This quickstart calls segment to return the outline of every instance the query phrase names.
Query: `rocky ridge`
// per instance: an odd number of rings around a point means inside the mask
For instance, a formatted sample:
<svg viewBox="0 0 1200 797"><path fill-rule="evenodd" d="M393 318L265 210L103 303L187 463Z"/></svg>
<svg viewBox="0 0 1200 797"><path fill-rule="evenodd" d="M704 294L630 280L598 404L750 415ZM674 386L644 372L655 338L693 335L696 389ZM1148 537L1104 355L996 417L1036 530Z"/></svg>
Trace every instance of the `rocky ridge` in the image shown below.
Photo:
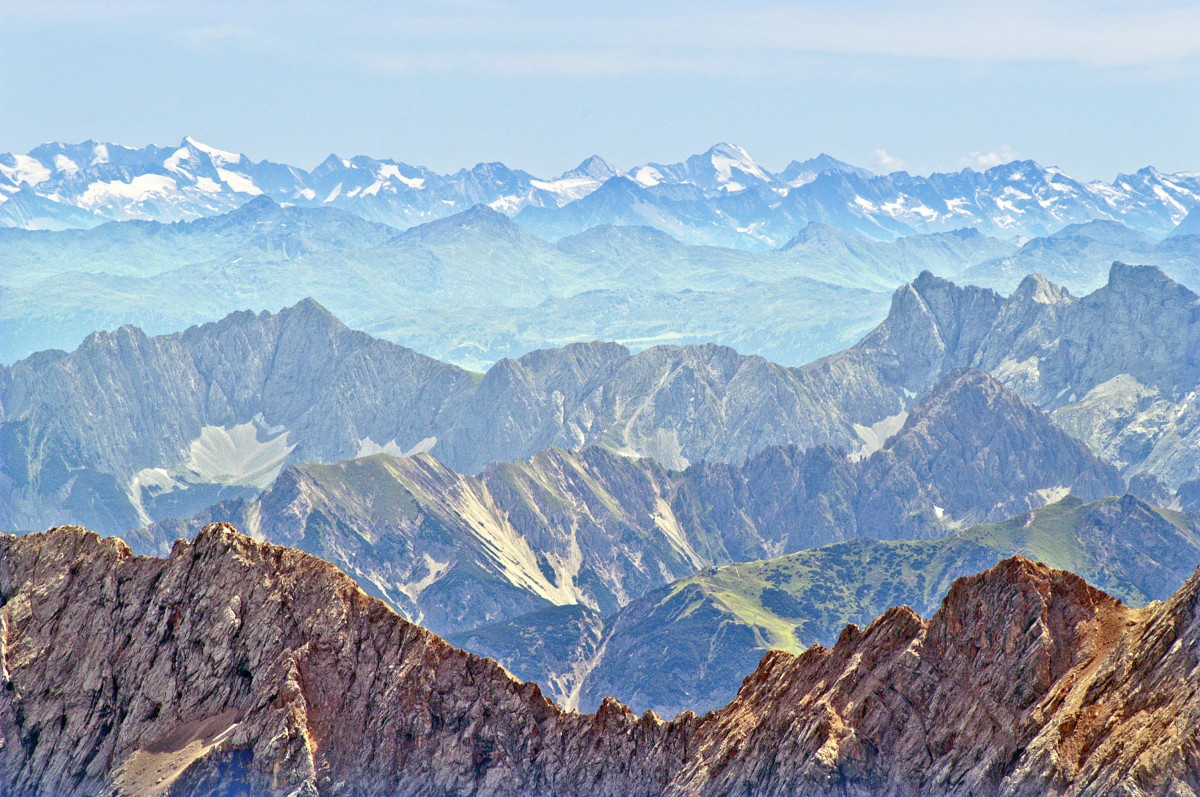
<svg viewBox="0 0 1200 797"><path fill-rule="evenodd" d="M582 709L595 709L606 695L615 694L636 710L650 708L663 715L716 708L732 699L743 676L767 650L780 649L798 653L811 644L833 645L847 623L865 625L889 607L906 604L922 617L933 615L954 580L985 569L1012 555L1023 555L1053 567L1069 569L1133 607L1169 598L1200 563L1200 524L1184 515L1159 508L1128 495L1085 504L1074 496L996 524L981 524L937 540L908 541L856 539L756 562L742 562L705 570L639 597L603 621L602 634L589 627L564 624L557 635L545 632L536 614L450 637L457 645L497 659L519 676L543 683L552 695ZM561 689L566 678L580 678L570 692ZM542 642L538 655L529 655L532 639ZM585 670L574 664L579 658L588 662Z"/></svg>
<svg viewBox="0 0 1200 797"><path fill-rule="evenodd" d="M317 304L307 300L276 315L242 313L174 335L150 337L131 327L92 335L73 353L47 351L0 370L0 451L4 451L0 522L7 528L35 528L72 518L111 531L125 531L150 519L184 515L223 497L259 490L283 464L307 460L327 462L380 451L397 454L428 450L449 466L472 473L497 460L520 459L552 445L574 450L591 445L654 459L673 469L703 460L739 463L770 445L832 446L869 455L902 425L909 409L951 369L965 365L987 370L1020 395L1055 413L1061 424L1133 475L1146 471L1173 487L1192 477L1196 459L1181 442L1193 431L1189 400L1175 400L1195 383L1187 335L1170 352L1140 333L1134 319L1143 316L1153 328L1189 329L1195 296L1152 271L1119 267L1109 287L1079 300L1032 277L1008 300L986 289L960 288L926 273L896 293L888 319L852 348L800 368L788 368L720 346L657 346L635 354L616 344L576 344L498 362L483 377L348 329ZM1089 339L1086 357L1065 355L1064 340ZM1118 444L1107 448L1093 432L1116 424ZM1132 392L1102 383L1124 375L1137 383ZM1059 406L1075 392L1077 406Z"/></svg>
<svg viewBox="0 0 1200 797"><path fill-rule="evenodd" d="M74 528L0 539L0 652L5 689L0 692L0 773L6 793L214 795L240 791L268 794L718 795L973 795L1196 794L1197 697L1190 676L1200 661L1200 575L1193 576L1170 601L1132 610L1071 574L1018 558L956 582L929 622L905 608L891 609L864 629L849 625L833 647L767 654L730 705L700 718L685 714L667 723L650 714L639 719L613 700L592 715L566 713L493 663L461 652L400 618L333 568L308 555L244 538L228 526L214 525L161 560L133 556L123 543Z"/></svg>
<svg viewBox="0 0 1200 797"><path fill-rule="evenodd" d="M909 415L904 425L875 453L859 459L829 448L770 447L740 465L702 462L681 472L595 447L575 453L553 448L526 460L489 466L478 477L459 473L426 454L403 458L380 455L329 465L307 464L288 468L259 498L220 503L183 522L166 522L130 538L141 551L166 552L176 536L190 537L209 522L229 521L258 537L301 548L334 562L399 611L445 635L557 605L581 604L608 616L643 594L712 565L759 559L857 537L896 539L944 536L970 523L1001 519L1073 492L1089 500L1125 492L1116 472L983 372L957 371L948 375Z"/></svg>

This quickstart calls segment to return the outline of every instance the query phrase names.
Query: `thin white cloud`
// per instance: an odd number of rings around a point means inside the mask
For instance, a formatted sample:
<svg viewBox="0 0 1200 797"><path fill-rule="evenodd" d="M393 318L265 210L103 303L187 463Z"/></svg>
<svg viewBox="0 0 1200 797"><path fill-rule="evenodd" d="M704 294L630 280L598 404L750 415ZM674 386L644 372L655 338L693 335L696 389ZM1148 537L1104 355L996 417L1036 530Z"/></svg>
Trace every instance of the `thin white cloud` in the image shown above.
<svg viewBox="0 0 1200 797"><path fill-rule="evenodd" d="M963 3L959 0L918 0L901 4L876 0L846 4L802 0L788 4L747 2L734 14L726 5L701 2L663 12L661 5L619 7L601 6L590 12L559 13L541 6L493 9L489 6L445 9L433 6L389 20L408 48L417 43L437 51L442 60L425 66L446 69L463 69L484 50L498 59L528 54L553 41L563 53L578 52L580 73L593 68L603 74L612 69L607 59L595 59L594 53L641 55L649 67L657 60L688 67L715 57L764 68L778 68L790 57L819 54L864 57L943 59L977 63L1054 62L1099 67L1159 65L1200 55L1200 3L1165 0L1055 0L1011 0L1006 4Z"/></svg>
<svg viewBox="0 0 1200 797"><path fill-rule="evenodd" d="M207 42L243 38L253 38L256 34L256 30L248 26L225 24L223 25L212 25L196 27L187 29L182 32L184 37L193 42Z"/></svg>
<svg viewBox="0 0 1200 797"><path fill-rule="evenodd" d="M960 162L966 166L978 169L987 169L1016 160L1019 156L1016 150L1008 145L1002 145L993 149L974 151L963 157Z"/></svg>
<svg viewBox="0 0 1200 797"><path fill-rule="evenodd" d="M738 58L720 54L654 53L628 49L582 49L515 52L509 51L472 51L449 54L438 52L394 54L383 52L371 53L363 58L367 64L378 71L402 75L435 72L477 73L510 77L613 77L643 75L733 76L750 74L753 66Z"/></svg>
<svg viewBox="0 0 1200 797"><path fill-rule="evenodd" d="M392 3L352 3L340 8L313 0L238 2L234 0L178 0L169 4L147 0L3 0L0 17L15 24L91 25L98 20L135 20L144 26L168 31L191 27L197 41L217 41L222 33L248 28L275 35L285 28L293 41L328 32L360 53L375 52L366 62L383 71L442 72L494 67L515 74L533 73L540 63L572 75L634 74L654 71L706 75L732 67L744 74L804 70L804 56L939 59L975 64L1049 62L1093 68L1138 67L1149 77L1181 61L1190 75L1200 55L1200 3L1190 0L1012 0L1002 4L945 0L856 0L847 4L822 0L745 0L735 9L717 0L648 3L619 0L584 7L541 0L507 3L494 0L415 0Z"/></svg>
<svg viewBox="0 0 1200 797"><path fill-rule="evenodd" d="M873 163L881 172L890 172L902 170L906 163L901 159L892 155L885 148L875 148L872 153Z"/></svg>

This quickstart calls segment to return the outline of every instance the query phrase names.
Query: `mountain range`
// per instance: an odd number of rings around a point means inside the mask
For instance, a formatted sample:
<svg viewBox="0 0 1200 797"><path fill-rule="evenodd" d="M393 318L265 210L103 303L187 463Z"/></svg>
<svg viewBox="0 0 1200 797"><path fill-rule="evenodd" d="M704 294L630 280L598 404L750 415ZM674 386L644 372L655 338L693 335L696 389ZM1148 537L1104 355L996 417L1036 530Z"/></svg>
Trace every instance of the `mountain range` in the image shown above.
<svg viewBox="0 0 1200 797"><path fill-rule="evenodd" d="M0 225L44 229L94 226L106 220L143 219L165 221L193 219L228 211L257 195L296 205L340 207L368 220L405 228L486 204L517 219L525 227L553 240L603 224L650 225L690 242L759 249L779 248L810 222L825 222L846 231L887 239L919 232L945 232L966 227L1005 237L1047 235L1069 224L1111 219L1153 236L1166 236L1200 201L1200 174L1164 174L1148 167L1109 182L1082 182L1026 159L986 169L919 176L901 172L878 176L825 155L790 164L777 174L764 169L743 148L723 143L675 164L650 163L622 171L595 155L559 176L542 179L500 163L481 163L448 175L389 159L330 156L310 171L218 149L185 137L178 146L133 148L102 142L46 143L25 154L0 154Z"/></svg>
<svg viewBox="0 0 1200 797"><path fill-rule="evenodd" d="M444 465L471 474L492 462L524 458L551 446L575 450L591 445L653 459L674 470L700 461L740 463L771 445L834 446L857 456L870 455L904 425L909 410L955 367L989 372L1006 389L1053 415L1054 421L1160 503L1200 477L1194 395L1200 379L1198 297L1152 268L1116 265L1106 286L1081 298L1031 276L1007 299L985 288L960 287L925 273L895 293L888 318L853 347L797 369L716 346L656 346L634 355L618 344L578 344L501 361L482 376L348 329L311 300L276 315L242 313L174 335L150 337L131 327L91 336L73 353L47 351L0 370L3 524L33 530L74 516L106 531L124 532L152 519L189 515L216 499L262 490L288 462L331 462L380 451L398 455L428 450Z"/></svg>
<svg viewBox="0 0 1200 797"><path fill-rule="evenodd" d="M813 225L784 251L759 253L687 245L650 228L599 227L552 245L526 232L502 214L482 206L402 232L363 220L337 208L281 207L263 196L223 215L177 224L132 221L53 233L0 228L0 258L11 267L0 272L0 355L7 361L47 348L72 348L89 332L133 323L152 333L168 332L245 308L279 308L313 296L352 324L468 367L487 366L499 359L566 342L613 338L639 349L657 343L722 341L798 364L849 345L885 313L886 293L925 269L951 276L982 260L1012 253L1012 246L973 232L919 235L893 242L870 241Z"/></svg>
<svg viewBox="0 0 1200 797"><path fill-rule="evenodd" d="M923 272L1012 293L1026 274L1037 273L1079 295L1103 285L1113 261L1152 263L1182 284L1200 288L1200 237L1185 231L1158 242L1119 223L1106 220L1074 225L1020 245L966 229L880 241L818 222L809 223L777 250L754 252L687 244L651 227L598 226L551 244L483 205L405 231L363 220L337 207L284 207L262 195L225 214L181 223L127 221L85 230L46 232L0 228L0 363L11 362L46 348L73 349L89 332L131 324L156 335L247 308L275 310L312 296L352 326L475 371L540 348L598 339L615 340L637 351L660 343L720 343L785 364L799 365L850 346L886 314L887 294Z"/></svg>
<svg viewBox="0 0 1200 797"><path fill-rule="evenodd" d="M166 553L177 536L190 537L209 522L231 522L264 539L301 548L335 563L410 618L443 635L555 605L581 603L607 616L643 593L712 565L759 559L862 536L889 539L941 537L975 521L1000 520L1069 492L1093 499L1125 492L1117 472L1053 426L1048 417L1017 399L984 373L953 372L913 409L904 427L868 457L852 458L829 448L768 447L740 465L703 461L681 472L596 447L573 453L552 448L526 460L491 465L475 478L457 473L427 454L399 458L383 454L331 465L302 465L287 469L258 499L234 501L206 509L188 523L152 527L138 550Z"/></svg>
<svg viewBox="0 0 1200 797"><path fill-rule="evenodd" d="M906 608L890 609L865 627L846 626L832 647L814 646L799 656L774 650L748 675L733 702L702 717L687 712L668 722L607 700L590 716L563 710L492 662L457 650L361 592L337 569L301 552L254 541L225 525L211 525L163 559L133 556L125 544L70 527L0 540L0 591L4 690L0 690L0 774L12 795L295 793L712 795L751 792L761 795L952 795L1113 794L1134 782L1144 793L1196 794L1200 787L1191 758L1197 711L1193 678L1200 641L1200 575L1189 579L1168 601L1130 609L1072 574L1016 557L954 583L929 621Z"/></svg>

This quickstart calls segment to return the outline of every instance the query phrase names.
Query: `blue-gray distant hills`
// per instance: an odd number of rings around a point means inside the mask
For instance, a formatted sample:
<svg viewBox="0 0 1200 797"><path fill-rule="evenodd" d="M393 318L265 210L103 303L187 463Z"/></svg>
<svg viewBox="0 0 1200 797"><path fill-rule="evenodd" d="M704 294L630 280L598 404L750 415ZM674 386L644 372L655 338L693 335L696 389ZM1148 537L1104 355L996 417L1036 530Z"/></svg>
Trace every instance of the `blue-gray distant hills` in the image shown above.
<svg viewBox="0 0 1200 797"><path fill-rule="evenodd" d="M8 363L44 348L72 349L91 331L131 324L156 335L243 309L276 310L311 296L352 326L472 370L537 349L597 339L615 340L636 351L658 344L718 343L793 366L848 347L885 316L890 292L924 272L1009 293L1030 273L1037 273L1079 295L1104 285L1112 261L1151 263L1190 288L1200 286L1200 235L1188 233L1186 224L1161 242L1113 220L1071 225L1020 245L969 228L880 240L814 221L800 228L778 249L759 252L689 244L650 226L597 226L550 243L485 205L401 231L335 207L283 206L262 195L224 214L178 223L143 221L109 222L93 229L52 232L0 228L0 363Z"/></svg>

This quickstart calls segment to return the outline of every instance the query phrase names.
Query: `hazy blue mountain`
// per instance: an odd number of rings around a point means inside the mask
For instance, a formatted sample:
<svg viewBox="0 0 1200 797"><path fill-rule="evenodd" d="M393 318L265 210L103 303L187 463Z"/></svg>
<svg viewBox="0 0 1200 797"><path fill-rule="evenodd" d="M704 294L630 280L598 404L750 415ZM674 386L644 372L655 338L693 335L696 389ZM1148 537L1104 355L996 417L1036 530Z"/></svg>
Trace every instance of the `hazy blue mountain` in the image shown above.
<svg viewBox="0 0 1200 797"><path fill-rule="evenodd" d="M0 256L13 267L0 274L6 300L0 310L0 359L11 361L42 348L72 349L90 331L133 324L151 333L165 333L246 307L276 309L314 296L348 322L432 355L477 368L545 346L600 338L618 340L636 349L662 342L719 342L794 365L848 346L885 313L887 291L925 269L952 276L976 261L1011 251L1009 245L972 233L936 234L883 244L840 234L837 247L798 243L786 251L753 254L730 249L689 245L648 227L599 227L551 246L485 205L401 232L334 207L282 207L264 195L226 214L173 225L133 220L55 234L0 228Z"/></svg>
<svg viewBox="0 0 1200 797"><path fill-rule="evenodd" d="M72 229L87 229L104 223L106 219L71 205L38 195L29 187L22 187L0 203L0 229L11 228L32 231L52 231Z"/></svg>
<svg viewBox="0 0 1200 797"><path fill-rule="evenodd" d="M1107 286L1080 299L1032 276L1008 299L988 289L960 287L926 273L895 293L888 318L848 350L793 369L719 346L655 346L635 354L616 344L578 344L501 361L480 376L348 330L311 301L276 316L241 313L186 333L154 338L131 328L93 336L74 353L44 352L1 371L8 523L32 528L58 519L62 506L93 507L97 527L122 531L141 511L162 518L189 489L200 500L216 488L258 488L268 481L260 467L312 459L331 461L377 450L402 453L424 446L455 469L474 473L493 461L522 458L551 445L571 449L592 445L655 459L674 469L699 461L740 463L772 445L835 446L862 458L871 456L910 422L913 408L955 369L966 365L986 372L1030 403L1053 413L1054 421L1151 496L1200 478L1200 423L1192 397L1200 379L1197 296L1152 268L1115 266ZM931 474L885 467L891 478L913 480L905 489L956 517L971 499L952 490L926 494ZM302 408L279 402L278 385L309 397ZM130 429L121 439L106 440L89 429ZM418 376L410 362L444 375L442 383ZM94 395L104 383L123 387ZM1065 485L1040 484L1051 493Z"/></svg>
<svg viewBox="0 0 1200 797"><path fill-rule="evenodd" d="M1200 235L1200 209L1194 207L1179 223L1171 232L1168 237L1172 238L1176 237Z"/></svg>
<svg viewBox="0 0 1200 797"><path fill-rule="evenodd" d="M1011 293L1026 275L1036 273L1076 293L1085 293L1103 286L1107 280L1110 267L1114 261L1148 263L1156 265L1173 278L1190 286L1200 287L1200 237L1185 235L1169 237L1161 242L1115 221L1094 221L1068 226L1046 237L1031 239L1015 252L977 263L958 274L959 280Z"/></svg>

